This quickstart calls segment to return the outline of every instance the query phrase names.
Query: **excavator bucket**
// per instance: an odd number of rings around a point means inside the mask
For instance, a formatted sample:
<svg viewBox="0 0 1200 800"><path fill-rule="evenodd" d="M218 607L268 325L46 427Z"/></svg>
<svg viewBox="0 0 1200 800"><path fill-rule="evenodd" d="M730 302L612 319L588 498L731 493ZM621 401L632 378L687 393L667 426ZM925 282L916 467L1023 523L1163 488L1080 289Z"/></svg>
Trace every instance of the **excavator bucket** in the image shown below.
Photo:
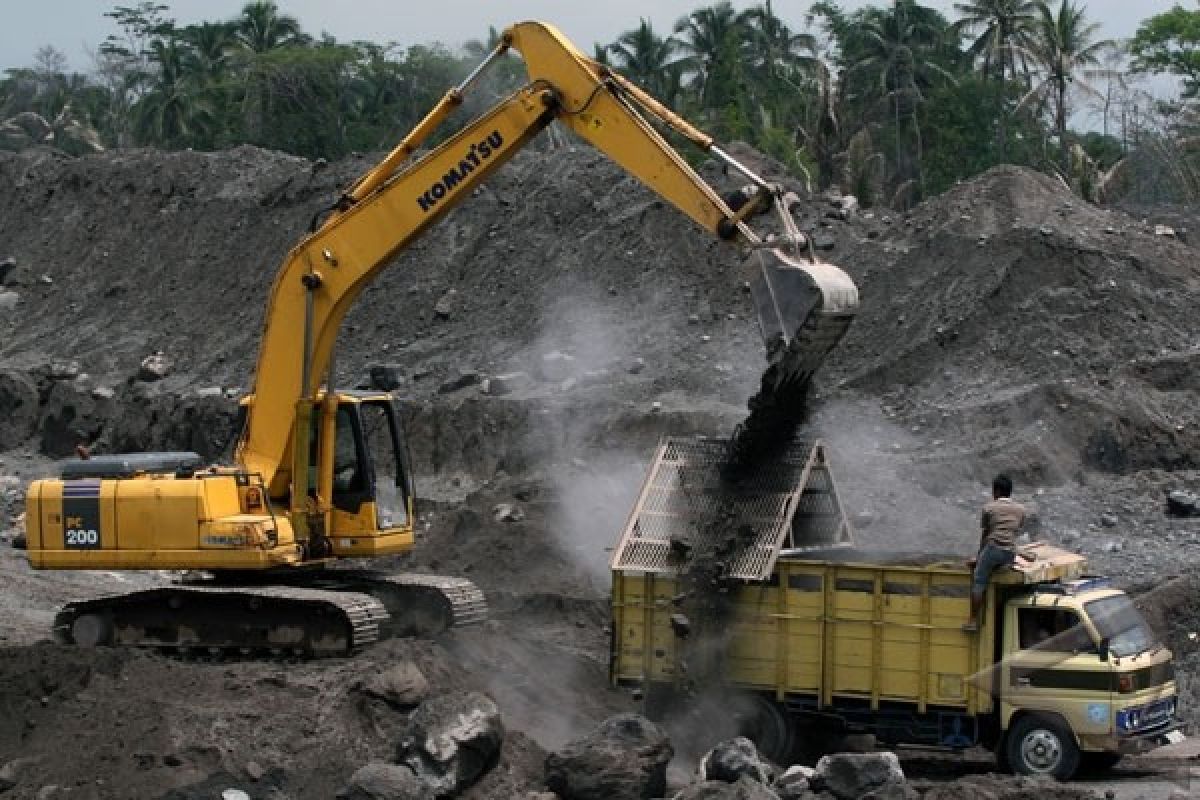
<svg viewBox="0 0 1200 800"><path fill-rule="evenodd" d="M777 455L776 451L792 439L805 416L805 404L811 378L849 326L858 308L858 290L850 277L838 267L812 258L793 257L776 248L753 251L748 263L752 275L750 285L767 354L767 366L763 373L759 390L748 402L750 413L733 435L724 474L730 480L754 472L756 465Z"/></svg>
<svg viewBox="0 0 1200 800"><path fill-rule="evenodd" d="M749 283L769 361L776 373L775 380L777 386L798 381L806 383L846 331L858 308L858 292L853 280L837 266L813 259L793 257L776 248L756 250L749 259L752 276Z"/></svg>

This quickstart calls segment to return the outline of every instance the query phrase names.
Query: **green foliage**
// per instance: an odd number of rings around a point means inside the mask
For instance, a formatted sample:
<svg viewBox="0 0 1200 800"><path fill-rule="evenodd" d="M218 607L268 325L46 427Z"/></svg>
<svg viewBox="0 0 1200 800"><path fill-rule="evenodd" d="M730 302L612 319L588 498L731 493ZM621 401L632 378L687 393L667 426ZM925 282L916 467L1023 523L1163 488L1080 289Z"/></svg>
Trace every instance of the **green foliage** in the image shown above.
<svg viewBox="0 0 1200 800"><path fill-rule="evenodd" d="M922 109L922 127L927 133L922 164L928 193L939 193L956 183L997 165L1006 163L1033 166L1040 160L1040 131L1028 115L1010 116L1016 89L980 74L962 77L958 82L935 89ZM1004 140L998 135L1002 125L1007 127L1007 136Z"/></svg>
<svg viewBox="0 0 1200 800"><path fill-rule="evenodd" d="M1080 156L1104 168L1120 154L1114 139L1090 135L1072 137L1067 127L1070 97L1085 91L1102 48L1107 47L1075 0L958 0L954 22L918 0L892 0L847 10L835 0L817 0L803 16L779 14L771 0L740 10L725 0L697 7L664 32L643 18L611 42L594 44L592 58L619 71L723 141L742 139L812 179L816 189L838 184L869 202L912 201L1001 162L1045 165L1048 141L1059 144L1060 171L1070 173L1069 145L1077 141ZM234 17L177 27L166 4L144 0L103 12L116 29L99 47L92 74L67 74L61 54L47 47L32 66L7 70L0 82L0 122L25 112L33 112L60 145L81 153L98 145L214 149L250 143L316 158L391 147L502 40L495 27L455 51L436 45L338 41L327 35L313 37L275 1L252 0ZM1190 95L1200 93L1200 13L1175 8L1144 21L1132 47L1137 68L1183 75ZM518 54L503 53L465 96L462 106L432 142L524 84L528 78ZM703 156L681 143L689 160Z"/></svg>
<svg viewBox="0 0 1200 800"><path fill-rule="evenodd" d="M1184 83L1184 97L1193 98L1200 94L1200 10L1187 10L1176 4L1168 11L1151 17L1142 22L1129 46L1135 72L1168 73L1180 76Z"/></svg>

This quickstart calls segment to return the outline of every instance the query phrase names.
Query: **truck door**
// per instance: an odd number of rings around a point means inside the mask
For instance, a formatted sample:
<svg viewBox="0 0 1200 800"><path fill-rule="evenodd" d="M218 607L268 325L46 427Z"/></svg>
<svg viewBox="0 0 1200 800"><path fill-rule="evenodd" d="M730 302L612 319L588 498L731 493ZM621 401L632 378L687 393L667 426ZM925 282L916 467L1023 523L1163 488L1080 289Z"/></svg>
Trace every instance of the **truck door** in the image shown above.
<svg viewBox="0 0 1200 800"><path fill-rule="evenodd" d="M1007 610L1005 632L1005 656L1001 677L1003 721L1010 728L1012 718L1027 710L1058 718L1067 725L1074 735L1111 733L1112 723L1113 670L1110 662L1101 660L1093 636L1076 611L1066 607L1014 605Z"/></svg>

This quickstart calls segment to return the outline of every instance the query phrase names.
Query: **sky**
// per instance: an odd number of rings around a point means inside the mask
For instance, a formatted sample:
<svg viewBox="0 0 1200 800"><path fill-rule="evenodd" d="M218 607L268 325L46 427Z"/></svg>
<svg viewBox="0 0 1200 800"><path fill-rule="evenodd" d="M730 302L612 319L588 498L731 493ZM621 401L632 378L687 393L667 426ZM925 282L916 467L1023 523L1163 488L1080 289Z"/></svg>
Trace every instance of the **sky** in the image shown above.
<svg viewBox="0 0 1200 800"><path fill-rule="evenodd" d="M595 42L610 42L645 16L664 35L678 18L713 0L605 0L598 2L556 2L552 0L498 0L494 2L459 0L415 3L410 0L276 0L282 12L297 17L306 32L316 35L326 31L340 41L363 40L409 44L440 42L454 47L472 38L485 39L489 25L501 29L515 21L538 18L554 24L587 53ZM52 45L64 53L72 70L87 71L91 68L90 52L117 28L102 14L118 5L135 6L138 0L43 0L35 3L6 0L0 30L0 69L32 65L34 53L43 45ZM1131 36L1142 19L1168 9L1173 3L1166 0L1082 0L1091 19L1101 23L1101 35L1110 38ZM159 0L170 7L169 15L179 24L235 18L246 0ZM774 0L773 8L793 29L802 29L811 0ZM954 19L953 0L924 0ZM843 7L856 8L866 4L863 0L842 0ZM735 0L734 6L742 9L759 3Z"/></svg>

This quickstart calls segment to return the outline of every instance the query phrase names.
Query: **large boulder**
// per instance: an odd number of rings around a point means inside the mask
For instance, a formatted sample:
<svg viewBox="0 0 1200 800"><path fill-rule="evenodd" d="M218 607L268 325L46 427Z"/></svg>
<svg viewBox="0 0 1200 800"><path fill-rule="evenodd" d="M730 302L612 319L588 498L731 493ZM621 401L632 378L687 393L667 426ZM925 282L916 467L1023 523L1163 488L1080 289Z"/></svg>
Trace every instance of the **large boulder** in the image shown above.
<svg viewBox="0 0 1200 800"><path fill-rule="evenodd" d="M568 744L559 751L548 756L545 765L547 787L566 800L640 800L662 796L666 789L666 770L674 751L666 734L654 723L636 714L620 714L606 720L586 736Z"/></svg>
<svg viewBox="0 0 1200 800"><path fill-rule="evenodd" d="M438 797L450 796L473 784L498 761L505 733L500 711L492 700L478 692L437 694L423 702L410 718L408 733L401 745L399 760L411 768L418 778Z"/></svg>
<svg viewBox="0 0 1200 800"><path fill-rule="evenodd" d="M37 385L29 375L15 371L0 372L0 451L12 449L29 439L36 431L39 412L39 397Z"/></svg>
<svg viewBox="0 0 1200 800"><path fill-rule="evenodd" d="M674 796L673 800L780 800L779 795L756 780L744 775L734 782L716 781L704 781L687 787Z"/></svg>
<svg viewBox="0 0 1200 800"><path fill-rule="evenodd" d="M83 382L77 380L53 382L42 404L39 425L41 432L40 450L43 454L56 458L72 456L79 445L89 445L97 439L112 415L114 404L112 398L97 394Z"/></svg>
<svg viewBox="0 0 1200 800"><path fill-rule="evenodd" d="M412 770L405 766L383 762L371 762L356 771L345 786L336 795L337 800L433 800L434 794L420 782Z"/></svg>
<svg viewBox="0 0 1200 800"><path fill-rule="evenodd" d="M360 690L365 694L382 700L396 708L404 709L419 705L429 693L429 684L424 675L414 663L405 660L373 675L362 683Z"/></svg>
<svg viewBox="0 0 1200 800"><path fill-rule="evenodd" d="M907 788L906 779L895 754L890 752L873 753L840 753L824 756L818 761L813 781L814 788L826 789L841 800L859 800L873 794L879 797L890 796L891 787Z"/></svg>
<svg viewBox="0 0 1200 800"><path fill-rule="evenodd" d="M747 738L740 736L718 744L703 757L700 766L701 778L706 781L722 781L732 784L745 775L762 784L771 784L775 770L771 765L763 760L753 742Z"/></svg>

